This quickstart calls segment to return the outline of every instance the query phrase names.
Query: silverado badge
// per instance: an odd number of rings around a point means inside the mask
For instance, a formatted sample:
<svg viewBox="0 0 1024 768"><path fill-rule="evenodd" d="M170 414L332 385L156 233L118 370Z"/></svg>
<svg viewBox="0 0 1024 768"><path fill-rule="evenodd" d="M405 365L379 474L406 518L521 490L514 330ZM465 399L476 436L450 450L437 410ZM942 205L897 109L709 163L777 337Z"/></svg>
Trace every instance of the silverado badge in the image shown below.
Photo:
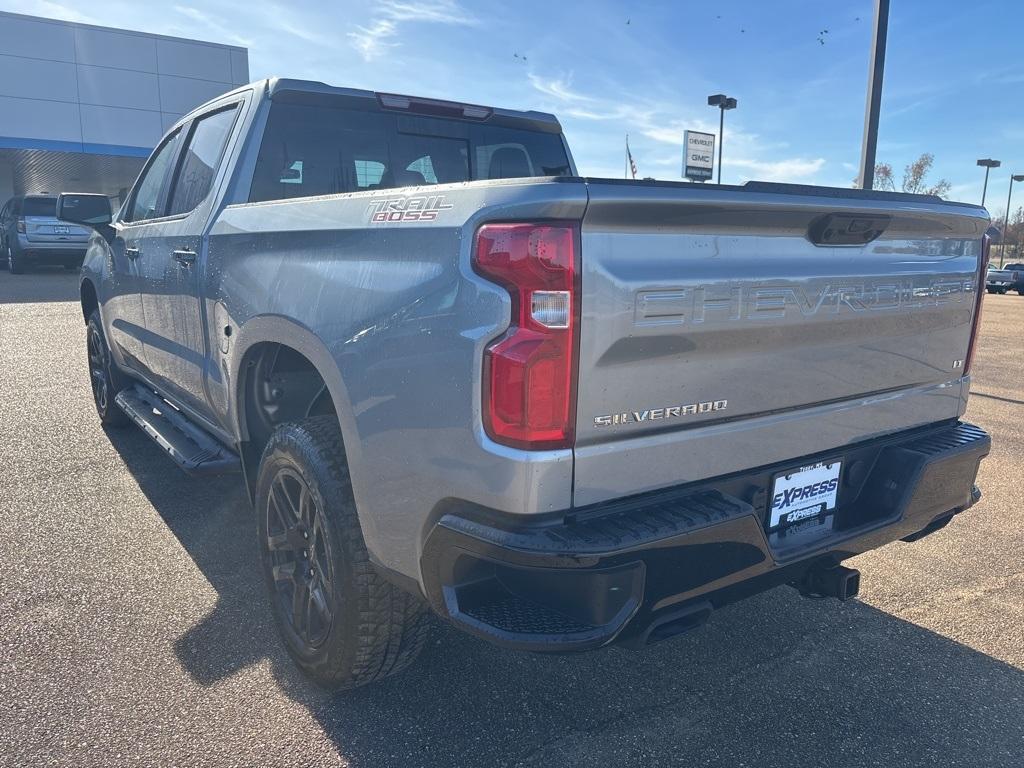
<svg viewBox="0 0 1024 768"><path fill-rule="evenodd" d="M594 417L594 426L598 427L652 421L722 411L726 409L728 400L723 400L708 401L675 406L668 406L638 411L634 411L598 416Z"/></svg>

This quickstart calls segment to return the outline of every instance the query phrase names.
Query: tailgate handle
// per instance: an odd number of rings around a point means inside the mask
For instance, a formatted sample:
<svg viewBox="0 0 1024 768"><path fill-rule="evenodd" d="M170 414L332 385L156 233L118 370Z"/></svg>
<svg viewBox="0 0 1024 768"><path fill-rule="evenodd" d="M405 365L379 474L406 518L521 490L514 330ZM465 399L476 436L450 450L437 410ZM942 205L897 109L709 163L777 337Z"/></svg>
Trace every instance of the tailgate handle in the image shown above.
<svg viewBox="0 0 1024 768"><path fill-rule="evenodd" d="M864 215L833 213L816 218L809 226L807 237L813 244L821 246L863 245L874 240L882 234L891 222L891 217L886 215Z"/></svg>

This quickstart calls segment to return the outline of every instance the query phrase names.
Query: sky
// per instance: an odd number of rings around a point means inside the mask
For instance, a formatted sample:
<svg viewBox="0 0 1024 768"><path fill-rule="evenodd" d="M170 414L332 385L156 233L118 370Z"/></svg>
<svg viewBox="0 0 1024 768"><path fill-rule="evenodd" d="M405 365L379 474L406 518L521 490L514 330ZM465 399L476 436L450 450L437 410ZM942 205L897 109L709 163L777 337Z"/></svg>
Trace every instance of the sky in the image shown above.
<svg viewBox="0 0 1024 768"><path fill-rule="evenodd" d="M722 92L738 99L738 108L726 114L722 182L739 184L752 179L851 187L860 158L874 7L874 0L745 0L634 2L551 0L396 0L313 2L273 0L187 0L165 3L118 0L0 0L2 10L246 46L253 80L272 75L321 80L330 84L554 113L560 119L581 175L623 177L626 133L641 176L680 179L683 130L718 131L718 109L706 106L707 95ZM1004 211L1009 172L1024 172L1024 3L1017 0L892 0L877 160L893 165L898 180L904 167L926 151L936 156L932 177L951 181L950 199L981 202L983 174L974 161L985 156L1004 161L991 175L987 204L991 212Z"/></svg>

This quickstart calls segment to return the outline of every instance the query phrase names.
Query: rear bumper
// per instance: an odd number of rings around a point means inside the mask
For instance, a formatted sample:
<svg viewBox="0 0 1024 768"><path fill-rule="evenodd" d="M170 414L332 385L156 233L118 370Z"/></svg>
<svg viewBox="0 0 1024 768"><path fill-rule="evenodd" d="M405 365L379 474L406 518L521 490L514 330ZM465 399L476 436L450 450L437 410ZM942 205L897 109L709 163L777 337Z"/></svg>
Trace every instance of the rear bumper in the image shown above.
<svg viewBox="0 0 1024 768"><path fill-rule="evenodd" d="M88 241L36 240L31 240L27 236L19 234L18 239L18 252L27 257L39 260L51 259L57 261L83 257L87 251Z"/></svg>
<svg viewBox="0 0 1024 768"><path fill-rule="evenodd" d="M990 436L966 423L947 423L705 482L572 510L527 524L511 516L477 508L453 507L438 518L425 542L421 563L424 589L433 609L467 631L505 647L551 651L584 650L615 642L642 644L656 636L669 619L675 628L703 620L717 607L776 585L800 580L810 569L825 567L898 539L913 540L943 527L954 515L972 506L981 497L974 484L980 461L990 452ZM837 508L824 519L799 523L784 532L765 532L767 499L772 477L779 471L834 457L844 460Z"/></svg>

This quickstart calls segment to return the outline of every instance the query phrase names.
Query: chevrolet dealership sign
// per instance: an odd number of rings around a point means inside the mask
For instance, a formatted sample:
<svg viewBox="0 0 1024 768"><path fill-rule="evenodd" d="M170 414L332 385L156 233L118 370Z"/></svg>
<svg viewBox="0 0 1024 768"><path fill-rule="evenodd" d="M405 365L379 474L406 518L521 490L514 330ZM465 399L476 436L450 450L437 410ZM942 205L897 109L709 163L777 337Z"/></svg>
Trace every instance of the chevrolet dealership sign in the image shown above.
<svg viewBox="0 0 1024 768"><path fill-rule="evenodd" d="M687 130L684 135L683 176L692 181L704 181L712 177L715 140L715 135L707 133Z"/></svg>

